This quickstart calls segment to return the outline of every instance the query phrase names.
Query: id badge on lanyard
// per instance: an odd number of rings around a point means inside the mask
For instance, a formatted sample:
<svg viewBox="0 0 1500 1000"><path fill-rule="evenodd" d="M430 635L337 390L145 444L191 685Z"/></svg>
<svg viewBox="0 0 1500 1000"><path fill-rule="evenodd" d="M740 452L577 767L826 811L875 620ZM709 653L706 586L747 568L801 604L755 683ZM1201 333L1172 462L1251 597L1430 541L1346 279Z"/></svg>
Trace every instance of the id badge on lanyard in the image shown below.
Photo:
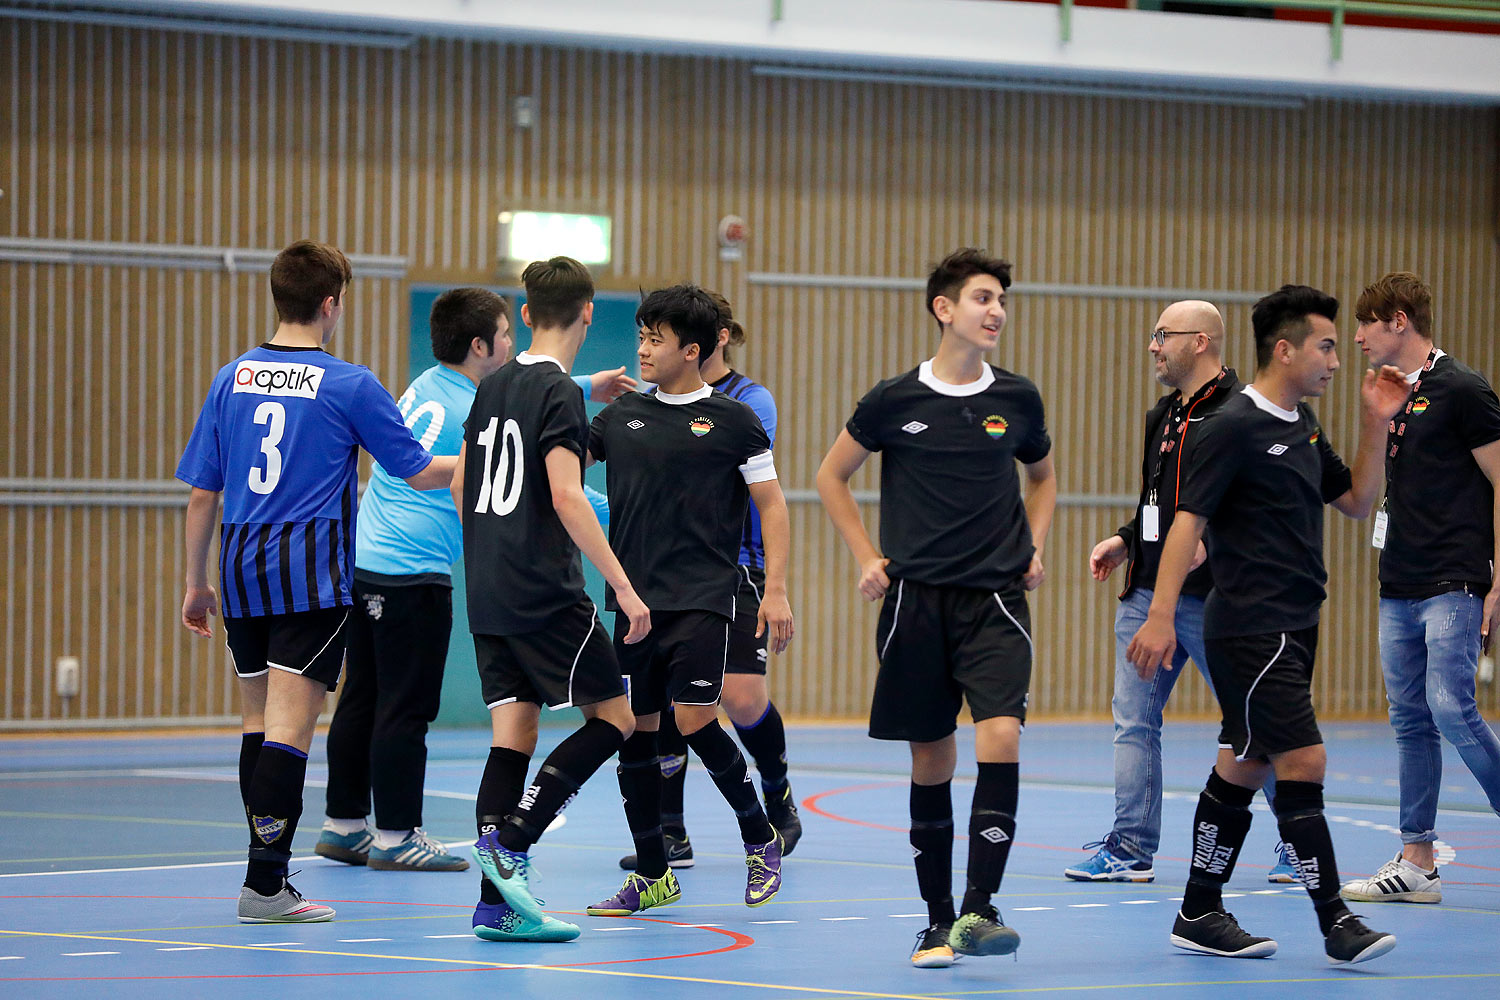
<svg viewBox="0 0 1500 1000"><path fill-rule="evenodd" d="M1154 490L1150 493L1149 502L1141 507L1140 525L1142 541L1150 542L1160 541L1160 534L1159 508L1156 502L1156 495Z"/></svg>

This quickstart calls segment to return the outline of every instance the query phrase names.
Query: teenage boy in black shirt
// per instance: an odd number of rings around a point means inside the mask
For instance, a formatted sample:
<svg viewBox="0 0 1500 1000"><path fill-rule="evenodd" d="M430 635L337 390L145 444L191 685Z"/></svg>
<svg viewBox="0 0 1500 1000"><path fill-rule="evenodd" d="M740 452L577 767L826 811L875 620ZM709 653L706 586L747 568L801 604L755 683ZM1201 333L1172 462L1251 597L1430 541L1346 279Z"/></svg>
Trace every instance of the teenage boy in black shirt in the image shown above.
<svg viewBox="0 0 1500 1000"><path fill-rule="evenodd" d="M928 277L925 303L942 331L937 354L918 368L880 383L865 395L823 461L816 480L823 502L862 570L857 589L868 601L885 597L875 638L880 662L871 711L870 736L909 742L912 757L911 840L920 892L928 907L930 926L920 933L910 961L918 968L951 967L955 954L994 955L1015 952L1020 940L993 906L1015 831L1020 733L1026 712L1033 651L1026 594L1045 578L1041 555L1056 504L1056 481L1041 397L1032 381L984 362L1004 326L1011 265L977 249L961 249L947 256ZM967 884L960 916L955 920L952 896L953 819L951 798L957 713L966 698L975 721L978 774L971 813ZM882 452L880 548L871 541L849 486L850 477L876 451ZM1015 462L1024 464L1029 487L1024 502Z"/></svg>
<svg viewBox="0 0 1500 1000"><path fill-rule="evenodd" d="M527 298L521 316L533 332L531 347L480 383L467 421L452 489L463 523L468 615L494 738L475 802L479 836L472 853L485 874L473 921L475 935L487 940L563 941L579 936L578 926L545 916L529 888L529 849L587 779L620 748L634 727L615 653L583 588L580 548L612 586L622 642L637 643L651 631L651 615L609 547L582 486L583 459L588 443L588 423L581 390L567 374L592 319L593 282L585 266L569 257L530 264L522 274ZM529 788L525 783L542 704L579 707L587 722L548 755Z"/></svg>
<svg viewBox="0 0 1500 1000"><path fill-rule="evenodd" d="M1254 381L1207 422L1190 448L1176 517L1164 544L1151 607L1127 654L1145 678L1170 660L1175 647L1174 612L1194 553L1208 527L1208 554L1216 586L1205 605L1204 636L1208 667L1223 715L1218 758L1200 797L1194 821L1190 877L1170 941L1185 950L1226 957L1268 957L1278 948L1273 939L1248 935L1223 908L1222 893L1251 822L1249 803L1272 769L1276 775L1274 807L1280 831L1315 908L1330 963L1365 962L1394 948L1395 936L1370 930L1341 901L1334 851L1322 804L1326 754L1314 714L1310 688L1326 574L1322 557L1324 504L1356 519L1368 516L1378 488L1385 424L1405 400L1407 386L1395 368L1365 374L1359 447L1353 474L1336 455L1304 398L1321 395L1337 369L1337 300L1311 287L1288 285L1259 301L1252 311L1258 365Z"/></svg>
<svg viewBox="0 0 1500 1000"><path fill-rule="evenodd" d="M1500 561L1494 528L1500 515L1495 483L1500 480L1500 402L1484 377L1432 344L1432 291L1416 274L1400 272L1385 275L1363 291L1356 306L1357 340L1373 366L1393 365L1409 373L1410 399L1389 426L1386 454L1387 496L1377 517L1373 543L1380 550L1379 649L1398 754L1401 852L1370 877L1347 884L1341 893L1350 900L1440 903L1441 887L1433 851L1442 766L1441 736L1454 745L1496 811L1500 813L1500 741L1481 715L1475 700L1475 678L1481 645L1489 646L1500 609Z"/></svg>
<svg viewBox="0 0 1500 1000"><path fill-rule="evenodd" d="M706 291L691 284L650 292L638 308L640 375L658 386L654 394L627 394L595 417L588 438L592 459L607 462L611 544L653 610L653 633L639 646L625 646L623 629L616 629L616 644L635 716L635 732L620 750L619 779L627 819L636 847L637 867L614 896L588 908L590 915L626 915L675 901L682 890L669 868L662 830L662 782L656 741L661 712L673 703L678 728L738 817L748 870L745 903L751 907L767 903L781 887L782 842L759 803L741 751L716 720L739 582L741 535L751 499L761 515L765 552L765 588L760 605L758 634L769 633L772 651L783 652L793 635L786 580L790 533L788 512L776 476L769 438L754 410L703 383L701 368L717 346L720 310Z"/></svg>

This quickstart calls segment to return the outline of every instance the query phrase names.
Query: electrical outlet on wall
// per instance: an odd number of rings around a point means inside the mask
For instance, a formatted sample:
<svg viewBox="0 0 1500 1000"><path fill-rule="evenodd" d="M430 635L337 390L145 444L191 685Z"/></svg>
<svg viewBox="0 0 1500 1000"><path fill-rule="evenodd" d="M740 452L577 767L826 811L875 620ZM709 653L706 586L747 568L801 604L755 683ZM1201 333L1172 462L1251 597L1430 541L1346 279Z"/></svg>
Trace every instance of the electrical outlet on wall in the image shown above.
<svg viewBox="0 0 1500 1000"><path fill-rule="evenodd" d="M81 663L78 657L66 656L57 658L55 665L55 691L58 696L64 698L72 698L78 696L81 690Z"/></svg>

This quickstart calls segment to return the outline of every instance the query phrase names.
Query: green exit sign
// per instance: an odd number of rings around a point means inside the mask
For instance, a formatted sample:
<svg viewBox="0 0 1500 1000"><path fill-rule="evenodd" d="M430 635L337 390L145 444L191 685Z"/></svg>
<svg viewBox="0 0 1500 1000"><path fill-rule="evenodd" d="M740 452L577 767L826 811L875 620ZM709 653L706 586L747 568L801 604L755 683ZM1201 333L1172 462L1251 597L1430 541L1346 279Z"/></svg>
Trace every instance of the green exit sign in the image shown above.
<svg viewBox="0 0 1500 1000"><path fill-rule="evenodd" d="M611 260L611 217L603 215L523 211L508 211L500 214L501 238L500 242L502 259L523 265L557 256L568 256L590 266L607 266Z"/></svg>

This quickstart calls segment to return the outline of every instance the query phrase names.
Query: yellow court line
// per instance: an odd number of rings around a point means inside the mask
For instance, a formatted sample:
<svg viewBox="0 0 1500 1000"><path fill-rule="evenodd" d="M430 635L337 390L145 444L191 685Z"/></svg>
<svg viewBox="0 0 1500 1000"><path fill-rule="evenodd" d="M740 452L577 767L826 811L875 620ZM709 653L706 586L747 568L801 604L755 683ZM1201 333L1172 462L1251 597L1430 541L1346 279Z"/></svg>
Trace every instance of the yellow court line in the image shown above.
<svg viewBox="0 0 1500 1000"><path fill-rule="evenodd" d="M692 977L591 968L395 955L229 944L212 942L143 939L71 933L28 931L0 928L0 935L5 935L177 946L193 946L264 953L279 953L455 965L467 968L483 967L488 968L562 972L613 977L777 990L834 997L851 996L870 998L874 1000L930 1000L930 994L898 994Z"/></svg>
<svg viewBox="0 0 1500 1000"><path fill-rule="evenodd" d="M108 815L13 811L0 811L0 818L47 819L74 821L94 821L102 823L128 823L238 829L246 827L244 822L211 821L184 819L168 817L147 817Z"/></svg>

